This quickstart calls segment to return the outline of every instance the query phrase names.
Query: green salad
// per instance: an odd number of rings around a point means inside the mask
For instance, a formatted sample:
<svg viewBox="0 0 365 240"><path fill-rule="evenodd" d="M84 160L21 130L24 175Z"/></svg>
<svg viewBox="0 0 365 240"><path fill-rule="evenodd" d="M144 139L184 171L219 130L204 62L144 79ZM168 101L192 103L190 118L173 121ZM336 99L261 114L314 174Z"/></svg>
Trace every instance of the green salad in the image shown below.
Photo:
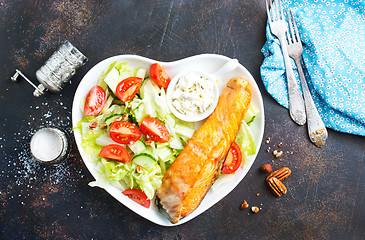
<svg viewBox="0 0 365 240"><path fill-rule="evenodd" d="M97 85L92 88L81 104L81 109L85 117L77 125L76 129L81 133L82 139L81 145L84 149L85 154L94 162L96 171L99 177L89 185L103 187L108 184L123 189L137 189L143 192L148 199L153 199L156 190L160 185L166 171L186 145L187 141L191 138L195 130L195 124L183 121L175 117L168 108L166 100L166 89L169 79L161 66L151 66L150 76L146 76L146 69L132 67L126 62L116 61L108 66L101 75ZM256 153L256 146L249 125L254 120L257 113L256 109L251 106L246 114L236 138L236 142L242 153L243 158Z"/></svg>

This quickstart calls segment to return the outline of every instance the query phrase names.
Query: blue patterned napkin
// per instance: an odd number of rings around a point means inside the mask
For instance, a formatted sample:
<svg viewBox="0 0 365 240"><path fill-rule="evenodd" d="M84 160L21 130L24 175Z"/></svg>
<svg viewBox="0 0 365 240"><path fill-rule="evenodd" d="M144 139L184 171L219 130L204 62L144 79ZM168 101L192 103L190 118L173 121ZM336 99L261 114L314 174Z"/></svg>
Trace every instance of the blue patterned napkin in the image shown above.
<svg viewBox="0 0 365 240"><path fill-rule="evenodd" d="M304 50L303 55L306 77L312 96L320 115L326 126L338 131L365 136L365 3L361 0L306 0L282 1L284 9L291 8L299 30ZM288 102L287 85L282 54L278 39L272 35L268 23L266 29L267 41L261 50L265 58L260 70L263 82L267 90L279 104L288 108ZM299 86L300 82L294 61L292 61L293 67Z"/></svg>

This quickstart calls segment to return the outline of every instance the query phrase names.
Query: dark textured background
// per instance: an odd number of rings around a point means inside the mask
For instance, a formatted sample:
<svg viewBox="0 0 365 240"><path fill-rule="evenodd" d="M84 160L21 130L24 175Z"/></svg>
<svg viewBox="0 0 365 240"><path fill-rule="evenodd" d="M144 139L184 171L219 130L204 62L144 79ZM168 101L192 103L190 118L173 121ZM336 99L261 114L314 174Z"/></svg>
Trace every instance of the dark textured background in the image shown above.
<svg viewBox="0 0 365 240"><path fill-rule="evenodd" d="M336 132L329 130L329 138L324 148L318 149L308 140L306 127L299 127L291 121L287 110L279 106L266 92L261 81L259 70L263 57L260 50L265 41L266 14L263 1L252 0L198 1L179 0L167 1L59 1L30 1L0 0L0 109L0 237L4 239L365 239L365 138ZM255 163L245 178L232 192L206 212L189 222L179 226L170 228L158 226L135 214L99 188L90 188L87 184L93 179L83 163L73 140L71 154L65 162L56 166L44 166L34 161L29 152L29 137L41 126L53 125L71 131L71 108L73 95L82 76L98 62L113 55L126 54L136 54L162 61L173 61L201 53L215 53L238 59L252 74L260 88L264 99L266 124L263 143ZM17 67L35 82L35 72L66 38L90 59L88 63L81 68L60 94L47 93L39 98L32 97L33 89L22 79L17 83L10 82L10 78ZM258 167L265 163L271 163L275 169L286 165L294 172L286 181L288 194L280 198L273 197L264 183L264 175L258 172ZM263 209L256 215L248 210L238 210L243 199ZM274 150L282 140L284 154L279 160L265 150L269 147ZM272 138L269 144L264 141L267 137Z"/></svg>

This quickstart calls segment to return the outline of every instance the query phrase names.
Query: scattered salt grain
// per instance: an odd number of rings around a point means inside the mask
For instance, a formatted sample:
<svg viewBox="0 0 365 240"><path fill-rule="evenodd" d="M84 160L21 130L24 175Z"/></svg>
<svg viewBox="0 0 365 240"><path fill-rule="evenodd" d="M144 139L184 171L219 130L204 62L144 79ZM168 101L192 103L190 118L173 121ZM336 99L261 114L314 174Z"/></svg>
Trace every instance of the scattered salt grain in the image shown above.
<svg viewBox="0 0 365 240"><path fill-rule="evenodd" d="M2 156L3 166L0 172L0 180L4 182L9 182L8 186L0 192L4 199L11 201L17 201L17 203L26 206L32 206L32 202L43 187L50 186L50 188L56 190L60 189L75 193L76 191L74 187L77 182L86 177L83 169L76 170L72 161L66 161L51 167L46 164L42 164L34 159L30 150L30 145L31 137L35 134L37 130L51 126L64 130L67 134L71 132L71 111L66 103L62 103L62 96L48 103L47 97L41 102L29 107L25 113L24 118L20 120L19 126L15 132L4 132L0 133L0 153ZM2 127L7 128L10 122L6 117L1 124ZM69 159L76 159L75 153L70 152ZM40 198L46 201L48 194ZM68 143L72 146L72 141Z"/></svg>

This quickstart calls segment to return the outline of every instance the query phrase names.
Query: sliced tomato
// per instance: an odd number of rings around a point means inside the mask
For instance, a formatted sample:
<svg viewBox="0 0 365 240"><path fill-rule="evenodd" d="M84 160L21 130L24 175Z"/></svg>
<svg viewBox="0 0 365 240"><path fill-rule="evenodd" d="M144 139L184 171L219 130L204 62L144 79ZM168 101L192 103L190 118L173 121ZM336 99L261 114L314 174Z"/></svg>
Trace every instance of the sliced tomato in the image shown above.
<svg viewBox="0 0 365 240"><path fill-rule="evenodd" d="M122 193L127 196L131 199L144 207L149 208L150 206L150 200L148 199L146 194L142 191L138 189L128 189L122 192Z"/></svg>
<svg viewBox="0 0 365 240"><path fill-rule="evenodd" d="M85 116L93 116L99 114L103 108L105 104L106 100L106 94L104 90L104 89L97 85L96 85L90 90L85 100L84 109Z"/></svg>
<svg viewBox="0 0 365 240"><path fill-rule="evenodd" d="M153 81L160 87L167 88L171 80L169 76L167 74L162 66L158 63L155 63L150 66L150 75Z"/></svg>
<svg viewBox="0 0 365 240"><path fill-rule="evenodd" d="M125 103L126 102L132 100L137 93L142 83L142 78L136 77L130 77L123 80L117 85L116 90L116 94L119 99L123 102Z"/></svg>
<svg viewBox="0 0 365 240"><path fill-rule="evenodd" d="M222 173L226 174L230 174L235 172L239 167L241 165L242 159L242 154L240 148L236 142L233 142L229 150L222 168Z"/></svg>
<svg viewBox="0 0 365 240"><path fill-rule="evenodd" d="M156 142L163 143L168 142L170 137L169 135L169 131L163 123L157 119L152 117L145 117L140 126L140 128L143 134L149 139Z"/></svg>
<svg viewBox="0 0 365 240"><path fill-rule="evenodd" d="M134 124L127 121L114 121L110 126L109 133L110 131L110 136L115 142L123 144L130 144L137 141L141 136L141 132L138 127Z"/></svg>
<svg viewBox="0 0 365 240"><path fill-rule="evenodd" d="M131 160L131 158L128 152L123 146L115 144L111 144L106 146L100 151L99 156L109 159L115 160L121 162L130 162Z"/></svg>

